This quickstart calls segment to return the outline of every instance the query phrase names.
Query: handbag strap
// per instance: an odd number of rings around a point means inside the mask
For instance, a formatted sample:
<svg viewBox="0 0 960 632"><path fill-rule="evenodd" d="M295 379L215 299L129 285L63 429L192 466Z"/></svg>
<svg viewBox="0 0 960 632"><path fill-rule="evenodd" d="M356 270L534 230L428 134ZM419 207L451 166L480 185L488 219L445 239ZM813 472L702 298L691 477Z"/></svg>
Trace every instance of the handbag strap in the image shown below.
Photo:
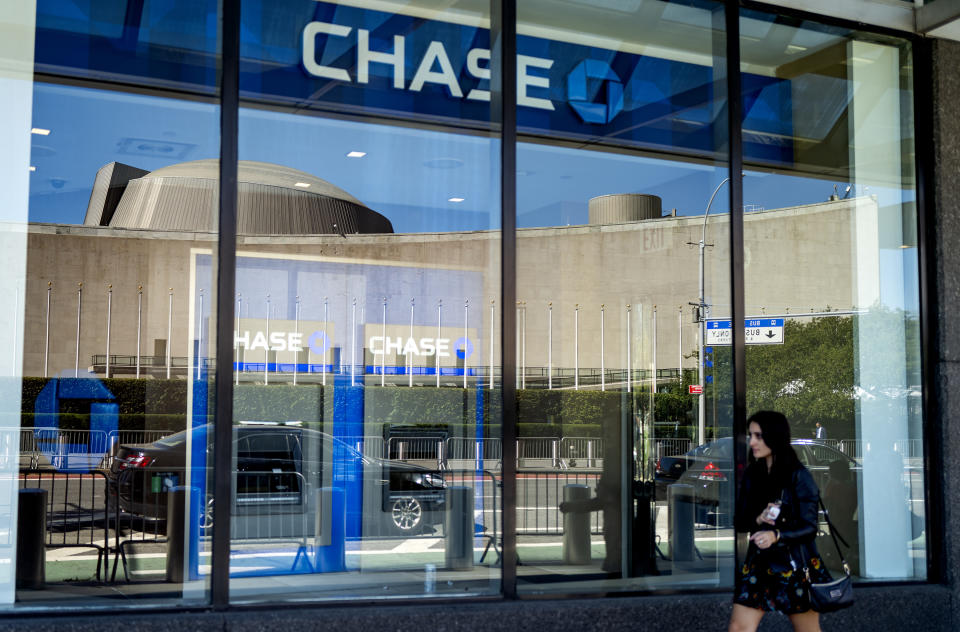
<svg viewBox="0 0 960 632"><path fill-rule="evenodd" d="M851 573L842 551L838 542L838 539L843 542L844 546L849 548L849 544L837 530L830 519L829 512L822 500L822 498L818 493L818 499L819 505L822 510L830 531L830 533L838 554L841 560L844 571L849 576Z"/></svg>

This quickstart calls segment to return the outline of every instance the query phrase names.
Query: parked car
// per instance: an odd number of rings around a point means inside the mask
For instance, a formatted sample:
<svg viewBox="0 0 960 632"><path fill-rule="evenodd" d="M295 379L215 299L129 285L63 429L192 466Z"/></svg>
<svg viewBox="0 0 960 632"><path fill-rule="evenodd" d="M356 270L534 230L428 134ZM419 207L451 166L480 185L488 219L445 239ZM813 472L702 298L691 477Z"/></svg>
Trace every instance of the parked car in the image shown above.
<svg viewBox="0 0 960 632"><path fill-rule="evenodd" d="M718 513L716 507L733 502L733 438L725 437L696 447L682 455L660 458L655 469L656 494L658 499L666 499L668 485L675 483L690 484L694 489L694 497L700 508L699 515ZM800 461L808 468L821 490L825 488L828 479L830 464L835 461L845 462L854 477L858 476L861 468L856 461L830 444L810 439L793 439L791 443ZM723 524L729 523L730 513L729 509L714 519Z"/></svg>
<svg viewBox="0 0 960 632"><path fill-rule="evenodd" d="M365 499L364 531L369 532L372 506L380 509L378 530L382 533L413 535L430 529L442 522L446 486L442 474L417 465L362 455L355 447L324 433L292 424L283 425L247 423L233 428L235 469L233 483L233 515L257 518L262 522L268 518L295 515L303 519L285 519L286 530L311 531L314 523L310 515L317 512L317 491L324 487L354 487L376 495L374 504ZM122 512L161 521L167 517L167 490L184 482L188 441L192 437L193 464L206 459L202 473L212 466L212 450L208 444L212 437L212 425L168 435L150 444L120 445L109 467L110 487ZM213 497L208 491L200 526L207 528L213 525ZM277 534L282 526L269 529L271 535ZM364 511L358 507L353 513Z"/></svg>

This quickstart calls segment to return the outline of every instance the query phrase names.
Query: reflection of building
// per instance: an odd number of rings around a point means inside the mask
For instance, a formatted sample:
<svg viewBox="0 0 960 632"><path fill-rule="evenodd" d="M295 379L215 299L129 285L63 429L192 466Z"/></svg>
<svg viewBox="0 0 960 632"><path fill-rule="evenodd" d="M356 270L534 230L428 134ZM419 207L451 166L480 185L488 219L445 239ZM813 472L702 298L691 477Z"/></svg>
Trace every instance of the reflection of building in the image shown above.
<svg viewBox="0 0 960 632"><path fill-rule="evenodd" d="M322 348L326 363L351 362L381 365L376 338L385 322L388 337L404 336L411 322L410 300L416 301L416 340L436 331L438 300L443 303L441 339L458 340L466 322L474 338L466 366L473 369L489 365L490 299L499 295L498 279L483 275L500 254L497 232L389 234L389 222L328 183L296 171L270 165L248 164L241 171L241 233L238 239L238 260L265 261L249 294L240 297L242 318L269 326L263 306L269 301L275 331L285 326L292 333L295 319L319 324L325 317L320 296L329 297L330 343ZM208 222L215 192L212 160L169 167L133 178L110 176L125 168L115 163L100 169L85 226L35 225L30 227L26 339L44 341L47 287L51 287L48 373L72 368L76 359L78 283L82 283L79 364L105 370L107 290L112 290L110 355L113 373L131 373L131 359L137 352L138 287L142 287L141 355L145 366L165 367L168 339L168 316L172 311L170 352L175 369L194 353L189 338L208 344L216 324L207 319L203 335L194 325L201 289L205 295L204 318L212 312L210 254L217 234L198 228ZM553 367L620 370L627 364L627 318L630 322L630 362L634 370L651 368L656 309L656 366L670 368L696 366L697 329L688 304L697 298L697 249L703 216L661 218L612 224L518 230L518 280L525 368L547 367L551 333ZM748 317L855 308L855 235L875 225L878 209L871 197L751 213L744 217ZM729 315L728 217L720 214L709 219L706 293L712 319ZM25 375L43 375L45 348L28 344L24 358ZM259 361L293 363L295 353L285 345L272 355L259 354ZM395 348L388 349L388 365L406 366L407 358ZM464 366L453 348L440 365L453 368ZM329 272L301 270L310 261ZM416 279L427 271L435 276L427 283ZM347 334L352 325L363 326L354 338ZM237 290L244 294L243 272L239 272ZM419 359L415 363L433 367L435 360ZM352 313L352 298L358 299L359 312ZM601 359L601 309L604 345ZM286 234L264 234L267 228Z"/></svg>
<svg viewBox="0 0 960 632"><path fill-rule="evenodd" d="M149 172L115 162L98 170L85 220L84 225L150 230L215 231L215 216L219 161L211 159L173 165ZM303 172L273 164L241 161L238 170L238 233L246 234L392 233L393 229L389 221L333 185Z"/></svg>

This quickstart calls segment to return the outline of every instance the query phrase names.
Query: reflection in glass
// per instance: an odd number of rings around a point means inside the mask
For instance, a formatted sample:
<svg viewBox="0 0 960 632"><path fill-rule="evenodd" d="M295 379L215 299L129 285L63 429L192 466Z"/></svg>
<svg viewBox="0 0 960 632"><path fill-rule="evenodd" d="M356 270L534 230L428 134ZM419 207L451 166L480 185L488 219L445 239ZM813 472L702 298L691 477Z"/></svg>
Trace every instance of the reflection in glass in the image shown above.
<svg viewBox="0 0 960 632"><path fill-rule="evenodd" d="M207 514L209 452L205 432L191 433L185 446L171 452L163 439L187 428L205 429L210 420L208 393L214 369L210 351L215 340L213 273L189 274L193 251L211 252L216 239L217 135L217 108L209 104L36 82L34 88L34 126L44 131L34 135L23 329L24 336L20 487L47 492L45 583L66 601L82 604L120 592L138 600L206 603L211 529ZM206 158L207 171L184 169L182 158ZM33 605L37 594L24 587L17 599Z"/></svg>
<svg viewBox="0 0 960 632"><path fill-rule="evenodd" d="M764 89L743 85L746 115L766 101L777 105L779 129L743 122L744 144L768 148L748 162L744 184L745 216L746 312L749 318L781 318L783 339L772 345L747 346L747 401L749 410L771 408L785 412L793 426L798 453L815 476L836 528L851 545L845 556L861 579L920 579L926 575L924 509L918 273L913 154L911 49L907 42L806 23L787 27L768 15L749 12L741 17L743 69L771 79ZM829 536L818 543L830 566L840 567Z"/></svg>
<svg viewBox="0 0 960 632"><path fill-rule="evenodd" d="M244 50L262 62L246 65L241 80L239 227L237 244L234 413L236 478L231 539L231 598L234 602L498 594L499 586L501 498L499 358L499 182L497 145L490 137L488 22L485 14L427 11L398 2L392 12L310 1L273 6L244 5ZM279 40L304 42L293 57L276 52ZM196 273L206 275L209 262L199 258ZM276 105L296 101L295 113Z"/></svg>
<svg viewBox="0 0 960 632"><path fill-rule="evenodd" d="M723 113L725 77L713 53L722 42L723 7L707 3L644 2L610 11L575 4L542 13L521 3L518 49L551 70L549 86L531 81L530 96L550 99L554 109L518 108L518 122L525 135L518 147L518 401L519 405L517 502L519 590L525 594L657 589L697 584L715 586L729 583L733 561L731 421L729 360L704 345L700 328L705 319L729 317L728 219L725 183L726 122ZM707 376L701 382L698 358L709 356ZM525 34L550 34L550 44ZM713 191L724 191L708 209Z"/></svg>

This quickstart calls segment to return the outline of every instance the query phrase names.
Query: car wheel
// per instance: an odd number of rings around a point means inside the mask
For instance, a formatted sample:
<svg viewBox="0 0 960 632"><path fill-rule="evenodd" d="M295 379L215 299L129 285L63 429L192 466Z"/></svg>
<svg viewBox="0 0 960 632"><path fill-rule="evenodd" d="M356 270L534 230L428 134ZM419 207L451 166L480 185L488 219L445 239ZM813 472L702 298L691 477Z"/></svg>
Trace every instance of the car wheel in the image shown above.
<svg viewBox="0 0 960 632"><path fill-rule="evenodd" d="M424 521L424 512L422 504L418 499L411 497L401 497L395 499L392 503L390 509L390 521L395 531L401 534L411 534L418 533L422 528Z"/></svg>

